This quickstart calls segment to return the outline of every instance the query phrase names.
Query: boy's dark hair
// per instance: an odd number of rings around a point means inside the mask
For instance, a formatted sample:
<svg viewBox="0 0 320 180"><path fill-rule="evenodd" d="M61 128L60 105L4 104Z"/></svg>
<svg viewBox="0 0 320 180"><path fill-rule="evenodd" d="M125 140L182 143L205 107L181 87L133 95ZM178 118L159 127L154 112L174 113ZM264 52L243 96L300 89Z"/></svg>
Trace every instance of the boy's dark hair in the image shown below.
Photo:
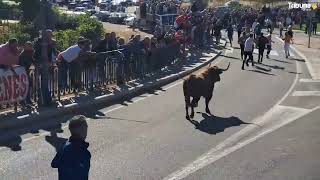
<svg viewBox="0 0 320 180"><path fill-rule="evenodd" d="M72 135L73 130L76 129L77 129L81 127L85 127L83 126L87 127L86 117L82 115L78 115L80 116L74 116L70 121L69 125L69 129Z"/></svg>

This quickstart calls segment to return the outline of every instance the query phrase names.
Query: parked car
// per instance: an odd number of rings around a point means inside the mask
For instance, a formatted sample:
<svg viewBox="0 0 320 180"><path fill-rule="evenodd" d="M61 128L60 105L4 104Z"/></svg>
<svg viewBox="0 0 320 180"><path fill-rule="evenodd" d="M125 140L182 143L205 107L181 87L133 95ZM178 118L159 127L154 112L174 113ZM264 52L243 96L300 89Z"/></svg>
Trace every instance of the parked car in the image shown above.
<svg viewBox="0 0 320 180"><path fill-rule="evenodd" d="M76 3L69 3L68 5L68 9L71 10L71 9L75 9L77 5Z"/></svg>
<svg viewBox="0 0 320 180"><path fill-rule="evenodd" d="M77 7L76 7L74 11L79 12L85 12L86 11L86 7L79 6Z"/></svg>
<svg viewBox="0 0 320 180"><path fill-rule="evenodd" d="M127 16L127 14L125 13L119 13L115 12L117 13L111 13L108 21L111 23L118 24L124 24L124 21Z"/></svg>
<svg viewBox="0 0 320 180"><path fill-rule="evenodd" d="M110 17L110 12L108 11L100 11L95 14L95 15L100 21L104 22L108 21L109 15Z"/></svg>
<svg viewBox="0 0 320 180"><path fill-rule="evenodd" d="M124 21L126 25L131 27L135 25L134 24L136 20L136 18L134 17L127 17Z"/></svg>

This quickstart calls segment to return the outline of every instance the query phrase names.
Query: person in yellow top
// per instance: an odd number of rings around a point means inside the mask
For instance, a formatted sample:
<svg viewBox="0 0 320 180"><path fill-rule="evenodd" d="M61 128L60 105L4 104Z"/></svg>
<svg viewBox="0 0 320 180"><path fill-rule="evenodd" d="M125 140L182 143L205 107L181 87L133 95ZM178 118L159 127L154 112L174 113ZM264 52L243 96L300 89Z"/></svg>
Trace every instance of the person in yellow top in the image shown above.
<svg viewBox="0 0 320 180"><path fill-rule="evenodd" d="M288 32L286 32L285 35L284 40L283 38L284 42L284 48L286 57L287 59L290 55L289 48L290 50L290 45L291 41L293 44L293 40L291 34L290 36Z"/></svg>

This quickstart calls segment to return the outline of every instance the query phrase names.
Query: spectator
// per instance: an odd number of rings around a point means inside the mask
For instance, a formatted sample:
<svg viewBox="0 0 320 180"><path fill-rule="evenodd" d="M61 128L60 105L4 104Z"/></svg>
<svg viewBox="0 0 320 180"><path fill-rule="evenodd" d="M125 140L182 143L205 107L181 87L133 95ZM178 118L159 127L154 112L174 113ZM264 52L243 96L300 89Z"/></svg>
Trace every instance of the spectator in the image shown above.
<svg viewBox="0 0 320 180"><path fill-rule="evenodd" d="M33 44L29 41L25 43L24 48L22 52L19 57L19 65L24 67L28 75L30 74L30 68L31 66L34 62L34 53ZM22 103L24 104L25 102L27 106L28 105L32 104L32 102L30 96L30 90L32 90L32 86L33 80L32 82L31 76L27 76L29 77L29 92L27 94L26 101Z"/></svg>
<svg viewBox="0 0 320 180"><path fill-rule="evenodd" d="M313 34L316 35L317 33L317 20L315 17L312 22Z"/></svg>
<svg viewBox="0 0 320 180"><path fill-rule="evenodd" d="M59 64L59 86L61 90L67 86L67 74L69 66L70 68L70 74L73 88L74 87L78 87L74 84L75 80L75 73L78 73L79 69L78 63L74 62L76 63L72 62L77 59L80 55L81 52L85 51L85 45L87 41L88 40L84 39L80 38L77 44L70 47L64 51L59 54L57 59Z"/></svg>
<svg viewBox="0 0 320 180"><path fill-rule="evenodd" d="M116 33L115 32L111 32L110 35L110 37L108 41L108 49L109 51L114 50L116 50L118 48L117 45Z"/></svg>
<svg viewBox="0 0 320 180"><path fill-rule="evenodd" d="M41 37L40 37L36 40L34 44L35 44L34 49L35 47L35 53L34 55L35 61L40 68L41 82L41 93L40 93L42 97L42 101L43 105L50 105L52 104L52 100L51 93L49 89L49 74L51 71L52 66L51 65L53 59L53 55L57 54L58 52L55 45L55 40L53 40L53 35L52 30L47 29L49 30L44 31Z"/></svg>
<svg viewBox="0 0 320 180"><path fill-rule="evenodd" d="M110 39L110 33L106 33L104 39L100 40L98 44L94 49L94 52L105 52L107 51L109 47L108 48L108 43Z"/></svg>
<svg viewBox="0 0 320 180"><path fill-rule="evenodd" d="M54 168L58 168L59 180L88 180L89 178L90 163L91 157L91 153L88 151L89 143L85 142L87 136L87 132L88 126L86 121L86 117L82 116L76 116L71 120L69 124L69 128L71 135L70 139L66 143L56 155L52 161L50 165Z"/></svg>
<svg viewBox="0 0 320 180"><path fill-rule="evenodd" d="M10 66L17 65L19 62L19 51L17 47L18 45L18 43L16 39L11 39L5 44L0 45L0 67L5 68L12 67Z"/></svg>

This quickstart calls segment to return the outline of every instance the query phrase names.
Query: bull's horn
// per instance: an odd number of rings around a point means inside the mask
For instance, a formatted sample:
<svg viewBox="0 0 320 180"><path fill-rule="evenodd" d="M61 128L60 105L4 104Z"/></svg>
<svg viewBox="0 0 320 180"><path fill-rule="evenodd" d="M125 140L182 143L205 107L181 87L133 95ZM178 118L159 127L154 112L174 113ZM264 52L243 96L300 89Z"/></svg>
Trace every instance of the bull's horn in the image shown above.
<svg viewBox="0 0 320 180"><path fill-rule="evenodd" d="M230 61L226 69L220 69L223 71L227 71L228 70L230 66Z"/></svg>

